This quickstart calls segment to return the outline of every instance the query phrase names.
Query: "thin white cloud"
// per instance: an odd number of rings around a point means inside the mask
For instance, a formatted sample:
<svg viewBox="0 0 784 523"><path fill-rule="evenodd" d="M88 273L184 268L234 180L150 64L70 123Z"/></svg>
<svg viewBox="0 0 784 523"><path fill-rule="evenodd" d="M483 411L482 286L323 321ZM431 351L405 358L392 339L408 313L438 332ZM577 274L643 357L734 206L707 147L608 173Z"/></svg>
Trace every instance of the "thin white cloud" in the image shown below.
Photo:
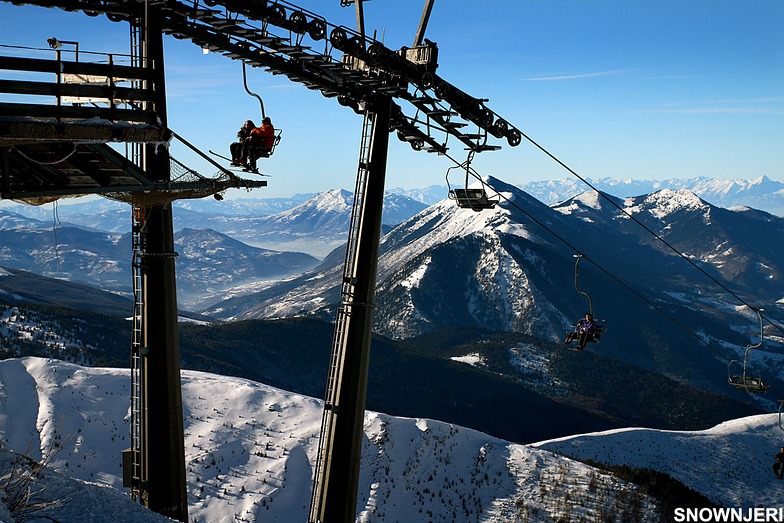
<svg viewBox="0 0 784 523"><path fill-rule="evenodd" d="M630 69L618 69L620 70L599 71L595 72L571 74L556 75L540 76L524 77L523 80L530 81L554 81L571 80L589 78L612 76L626 72L631 71Z"/></svg>

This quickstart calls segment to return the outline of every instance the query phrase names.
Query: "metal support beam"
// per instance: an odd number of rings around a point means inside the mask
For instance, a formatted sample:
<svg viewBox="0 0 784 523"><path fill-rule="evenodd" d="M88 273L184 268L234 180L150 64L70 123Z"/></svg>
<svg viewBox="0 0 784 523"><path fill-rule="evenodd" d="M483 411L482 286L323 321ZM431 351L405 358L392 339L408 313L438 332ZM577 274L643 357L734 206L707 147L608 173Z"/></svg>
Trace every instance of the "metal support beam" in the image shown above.
<svg viewBox="0 0 784 523"><path fill-rule="evenodd" d="M366 175L353 256L347 255L346 263L350 270L344 277L349 283L350 291L343 305L346 311L342 321L336 322L336 330L342 329L342 336L335 336L343 341L336 352L336 374L331 376L327 396L321 437L319 463L317 467L309 523L354 523L356 516L356 508L360 471L363 427L369 364L372 316L375 287L387 158L391 102L391 97L379 96L368 110L372 112L373 124ZM355 207L361 201L355 194Z"/></svg>
<svg viewBox="0 0 784 523"><path fill-rule="evenodd" d="M144 308L143 331L142 335L147 352L142 358L144 380L141 385L142 403L145 407L142 413L141 456L141 501L152 510L168 517L184 522L188 519L185 469L183 416L178 335L174 240L171 204L147 206L146 245L142 266L142 287ZM142 51L146 65L152 69L159 87L151 107L159 117L163 127L167 127L163 58L163 41L160 23L162 16L148 3L143 34ZM170 159L167 145L147 145L144 151L144 170L156 181L170 180Z"/></svg>
<svg viewBox="0 0 784 523"><path fill-rule="evenodd" d="M365 38L365 31L364 8L363 4L365 0L355 0L357 30L362 37Z"/></svg>
<svg viewBox="0 0 784 523"><path fill-rule="evenodd" d="M10 165L8 149L7 147L0 147L0 169L2 170L1 175L2 179L0 182L0 199L5 199L10 191Z"/></svg>
<svg viewBox="0 0 784 523"><path fill-rule="evenodd" d="M425 0L425 4L418 28L415 37L413 47L416 47L422 45L424 39L424 35L428 24L434 1L435 0Z"/></svg>

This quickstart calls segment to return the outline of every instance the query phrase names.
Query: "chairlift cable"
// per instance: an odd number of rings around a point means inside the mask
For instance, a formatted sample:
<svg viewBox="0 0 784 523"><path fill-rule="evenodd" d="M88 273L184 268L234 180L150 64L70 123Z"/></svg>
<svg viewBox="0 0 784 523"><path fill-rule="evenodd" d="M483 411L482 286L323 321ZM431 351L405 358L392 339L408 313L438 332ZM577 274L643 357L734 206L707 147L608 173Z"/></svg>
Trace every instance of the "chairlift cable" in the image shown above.
<svg viewBox="0 0 784 523"><path fill-rule="evenodd" d="M610 198L587 180L572 169L525 133L520 130L521 136L573 175L607 201L614 207L636 223L660 242L687 262L726 292L735 298L742 304L759 314L761 329L761 342L754 346L748 346L744 358L744 382L746 378L746 367L749 351L753 348L760 347L762 340L762 333L764 328L763 319L780 332L784 333L783 328L762 314L762 309L750 304L740 296L714 277L709 274L671 244ZM704 341L689 329L657 307L645 299L645 301L684 329L716 353L721 353L711 345ZM632 290L607 271L592 260L589 260L600 269L628 289ZM721 355L731 365L733 360ZM642 296L633 291L638 297Z"/></svg>
<svg viewBox="0 0 784 523"><path fill-rule="evenodd" d="M581 253L581 256L590 262L611 279L633 294L653 309L661 314L711 350L717 355L728 363L733 360L714 347L673 316L658 306L638 291L634 289L588 256L583 253L578 248L514 202L503 194L496 191L497 196L503 199L510 205L514 207L569 248L576 253ZM469 167L472 176L485 186L487 186L481 177L474 169ZM445 152L445 156L455 163L459 166L462 164Z"/></svg>
<svg viewBox="0 0 784 523"><path fill-rule="evenodd" d="M619 205L587 180L572 169L525 133L520 131L521 135L533 145L573 175L607 201L625 215L636 223L663 244L729 294L735 298L742 304L753 310L759 310L750 304L745 300L714 277L709 274L676 248L630 213ZM766 321L784 335L784 329L769 318L762 316Z"/></svg>
<svg viewBox="0 0 784 523"><path fill-rule="evenodd" d="M713 352L730 365L734 360L723 353L673 316L658 306L645 296L627 284L588 256L581 252L567 240L544 224L503 194L496 191L497 196L503 199L510 205L514 207L525 215L535 223L551 234L565 245L579 254L575 255L588 260L596 267L614 281L630 292L643 302L666 318ZM484 182L474 169L472 175L481 182L484 187ZM777 393L777 389L770 385L767 390ZM762 310L760 309L753 309L756 311ZM761 318L761 312L759 312Z"/></svg>
<svg viewBox="0 0 784 523"><path fill-rule="evenodd" d="M653 309L661 314L712 351L719 357L729 364L734 360L727 356L674 317L662 309L642 294L631 287L595 261L583 253L568 241L500 192L495 191L497 196L521 212L572 250L589 261L610 278L633 294ZM465 167L474 178L482 184L483 190L487 185L476 170L469 166ZM728 292L737 298L750 308L759 314L761 323L763 318L762 309L753 307L745 302L729 289ZM574 172L556 158L536 144L534 144L569 171ZM446 152L444 155L461 168L463 165ZM660 238L670 248L689 261L683 254ZM717 281L693 263L691 264L714 281ZM656 234L651 231L632 216L629 216L658 238ZM772 326L783 332L781 328L765 317ZM591 187L606 199L606 196L591 185ZM721 287L727 289L721 283L717 282ZM770 385L769 390L776 391ZM574 173L578 178L582 179L578 174ZM613 201L608 199L617 207Z"/></svg>

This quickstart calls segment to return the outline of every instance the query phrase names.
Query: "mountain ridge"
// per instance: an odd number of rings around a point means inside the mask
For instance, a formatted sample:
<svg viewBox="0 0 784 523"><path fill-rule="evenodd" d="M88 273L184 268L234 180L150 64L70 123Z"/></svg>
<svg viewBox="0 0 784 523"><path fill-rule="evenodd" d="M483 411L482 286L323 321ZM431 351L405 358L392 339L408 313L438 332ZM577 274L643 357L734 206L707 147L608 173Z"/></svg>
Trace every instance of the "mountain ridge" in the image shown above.
<svg viewBox="0 0 784 523"><path fill-rule="evenodd" d="M614 194L622 198L646 194L664 189L676 190L687 189L714 205L727 208L740 207L756 208L784 217L784 183L764 175L754 179L718 179L707 176L683 178L637 180L620 178L585 178L586 182L601 191ZM557 204L592 189L585 183L575 178L558 178L545 180L534 180L516 184L520 188L531 194L538 199L548 205ZM446 186L435 185L422 189L412 189L396 188L390 190L428 204L433 204L442 199L448 190Z"/></svg>
<svg viewBox="0 0 784 523"><path fill-rule="evenodd" d="M776 505L780 488L772 474L759 473L780 437L772 415L744 418L700 432L680 433L634 429L580 435L523 447L475 431L429 419L400 418L368 411L363 430L363 458L356 521L417 521L424 517L434 521L476 520L488 523L523 519L533 522L605 518L639 522L658 521L671 517L656 500L641 493L638 488L602 471L552 453L548 448L563 444L573 456L584 460L579 442L592 442L584 455L595 456L593 449L616 449L620 455L654 455L666 447L672 461L659 461L661 468L670 473L686 472L686 485L723 506ZM201 521L218 521L225 517L239 517L249 521L289 521L306 517L322 406L320 401L250 381L189 371L183 372L189 517ZM60 434L78 433L80 438L62 438L62 447L51 461L63 474L119 488L121 481L118 454L128 445L125 418L130 371L104 368L87 369L54 360L27 358L0 362L3 384L12 376L15 387L3 389L0 416L18 419L17 425L0 424L0 436L8 449L28 445L30 430L39 438L30 451L34 460ZM21 417L22 398L33 392L42 400ZM700 466L685 470L683 459L701 457ZM748 486L728 497L728 488L740 482ZM117 521L124 521L125 506L117 506ZM720 443L727 449L718 456L711 450ZM726 469L735 472L727 480L720 477ZM755 457L754 466L746 467L749 454ZM716 470L714 474L699 474L705 470Z"/></svg>
<svg viewBox="0 0 784 523"><path fill-rule="evenodd" d="M409 218L381 239L374 321L374 332L397 339L456 326L518 331L556 343L589 306L610 326L609 334L593 350L714 391L726 389L726 365L732 359L742 358L745 345L760 334L748 315L687 262L693 256L702 271L739 293L763 302L779 300L784 291L779 278L783 244L772 239L784 237L784 220L769 214L732 211L713 206L689 192L665 190L645 196L621 199L606 195L625 213L594 194L585 194L549 208L521 190L490 178L487 185L505 196L495 209L478 212L458 208L449 200L442 201ZM252 294L219 302L205 312L227 320L303 315L332 320L339 297L342 259L335 257L333 267L323 263L316 270ZM781 377L782 348L780 338L768 338L763 371L774 380ZM687 261L661 244L627 216L633 216L686 252ZM590 303L575 290L576 254L587 255L579 273L580 288L590 293ZM770 321L781 322L782 310L770 308Z"/></svg>

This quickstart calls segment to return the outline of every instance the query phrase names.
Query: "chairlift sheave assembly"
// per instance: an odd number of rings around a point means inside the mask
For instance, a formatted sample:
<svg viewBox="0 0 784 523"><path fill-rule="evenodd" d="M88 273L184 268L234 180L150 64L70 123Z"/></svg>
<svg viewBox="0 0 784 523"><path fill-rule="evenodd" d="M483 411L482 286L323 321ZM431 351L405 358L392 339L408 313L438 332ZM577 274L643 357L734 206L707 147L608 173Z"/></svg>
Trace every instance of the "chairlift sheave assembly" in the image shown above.
<svg viewBox="0 0 784 523"><path fill-rule="evenodd" d="M743 360L732 360L728 365L728 382L734 387L739 390L743 390L749 393L759 393L767 391L770 385L763 382L761 377L751 375L748 363L749 357L752 350L760 347L763 343L764 336L763 321L761 311L764 309L754 309L758 314L760 322L760 337L758 343L751 345L747 345ZM781 424L781 406L779 419ZM740 371L733 372L733 370L740 368Z"/></svg>
<svg viewBox="0 0 784 523"><path fill-rule="evenodd" d="M484 183L480 178L481 187L469 188L469 181L471 174L470 163L474 153L472 150L464 163L448 168L446 175L446 180L449 192L448 193L449 198L456 201L458 207L471 209L477 212L486 209L493 209L499 200L490 198L487 194L484 188ZM449 181L449 174L452 169L464 169L465 173L464 188L453 188Z"/></svg>

